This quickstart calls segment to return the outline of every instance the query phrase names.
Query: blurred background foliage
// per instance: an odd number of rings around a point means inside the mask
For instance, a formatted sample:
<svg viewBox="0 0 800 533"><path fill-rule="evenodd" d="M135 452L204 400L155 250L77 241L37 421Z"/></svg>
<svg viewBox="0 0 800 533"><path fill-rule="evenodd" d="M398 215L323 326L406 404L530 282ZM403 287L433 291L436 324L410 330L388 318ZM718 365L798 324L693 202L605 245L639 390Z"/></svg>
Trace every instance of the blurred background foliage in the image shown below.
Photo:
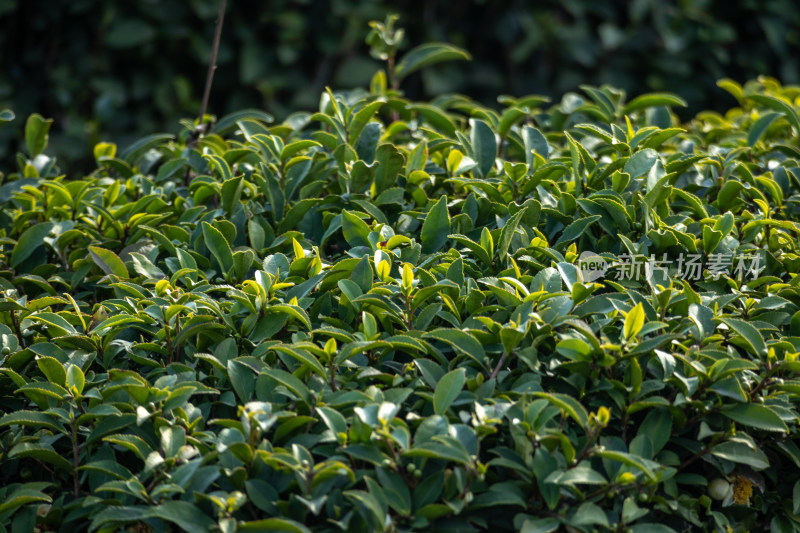
<svg viewBox="0 0 800 533"><path fill-rule="evenodd" d="M632 93L659 90L674 91L689 101L686 117L701 109L722 109L732 103L729 96L714 85L723 76L741 81L763 74L777 77L786 83L797 83L800 42L800 11L793 0L744 0L730 3L708 0L458 0L229 0L218 64L209 111L218 116L246 106L264 109L281 119L291 111L315 108L325 84L341 89L365 85L380 64L370 57L364 41L370 20L383 20L388 13L397 12L407 35L403 49L428 41L448 41L471 52L474 61L445 64L410 76L401 87L410 98L424 99L443 92L460 92L489 105L501 94L521 95L535 93L556 97L583 84L612 84ZM0 164L7 169L17 149L25 117L34 111L55 119L50 147L68 168L79 168L98 140L111 140L122 144L154 131L177 131L179 118L193 117L198 112L219 0L0 0L0 108L14 109L18 120L0 129Z"/></svg>

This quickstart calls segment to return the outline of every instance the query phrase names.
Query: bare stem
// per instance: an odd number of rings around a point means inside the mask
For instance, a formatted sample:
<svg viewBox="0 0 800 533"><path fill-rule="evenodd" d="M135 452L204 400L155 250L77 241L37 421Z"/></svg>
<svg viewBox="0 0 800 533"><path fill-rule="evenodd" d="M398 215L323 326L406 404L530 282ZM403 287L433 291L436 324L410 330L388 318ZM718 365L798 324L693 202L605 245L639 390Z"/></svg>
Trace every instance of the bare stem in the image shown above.
<svg viewBox="0 0 800 533"><path fill-rule="evenodd" d="M499 373L507 357L508 353L504 351L498 363L494 369L491 373L488 379L495 379Z"/></svg>
<svg viewBox="0 0 800 533"><path fill-rule="evenodd" d="M335 376L336 374L335 365L333 355L331 355L330 366L330 387L333 392L337 392L338 388L337 388Z"/></svg>
<svg viewBox="0 0 800 533"><path fill-rule="evenodd" d="M12 320L13 325L20 347L24 349L26 347L23 335L21 330L19 321L17 317L16 312L12 310L10 313Z"/></svg>
<svg viewBox="0 0 800 533"><path fill-rule="evenodd" d="M217 67L217 57L220 43L221 35L227 0L220 0L219 9L215 27L215 31L207 75L205 85L200 113L198 119L198 124L203 125L203 117L205 116L210 96L211 87L215 71Z"/></svg>
<svg viewBox="0 0 800 533"><path fill-rule="evenodd" d="M78 443L77 426L77 420L73 420L71 425L72 435L71 433L73 456L73 494L76 499L80 496L80 478L79 480L80 473L78 469L80 465L80 448Z"/></svg>

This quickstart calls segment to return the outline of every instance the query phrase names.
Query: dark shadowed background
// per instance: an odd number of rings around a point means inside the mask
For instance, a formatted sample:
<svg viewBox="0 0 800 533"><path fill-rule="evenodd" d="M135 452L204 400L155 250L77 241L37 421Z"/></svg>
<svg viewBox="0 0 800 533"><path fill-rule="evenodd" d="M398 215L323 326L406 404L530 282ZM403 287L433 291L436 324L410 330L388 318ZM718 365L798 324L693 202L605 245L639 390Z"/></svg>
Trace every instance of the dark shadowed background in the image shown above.
<svg viewBox="0 0 800 533"><path fill-rule="evenodd" d="M265 109L280 119L293 110L315 108L324 85L345 88L366 84L380 64L369 56L364 40L369 22L396 11L406 32L405 48L428 41L447 41L467 49L474 57L472 63L450 63L410 76L401 88L412 98L424 99L443 92L461 92L490 105L499 94L521 95L535 93L557 97L581 84L612 84L633 93L657 90L677 92L691 104L685 117L701 109L722 109L734 101L714 84L722 76L742 81L760 75L772 75L787 83L798 83L798 50L800 46L800 13L793 0L714 2L710 0L568 0L554 1L404 0L229 0L209 112L219 115L245 106ZM178 130L178 120L198 113L219 0L0 0L0 108L12 108L18 119L0 129L0 163L8 169L27 114L34 112L56 119L51 134L51 150L65 163L81 168L79 154L91 154L90 146L103 139L123 144L150 132Z"/></svg>

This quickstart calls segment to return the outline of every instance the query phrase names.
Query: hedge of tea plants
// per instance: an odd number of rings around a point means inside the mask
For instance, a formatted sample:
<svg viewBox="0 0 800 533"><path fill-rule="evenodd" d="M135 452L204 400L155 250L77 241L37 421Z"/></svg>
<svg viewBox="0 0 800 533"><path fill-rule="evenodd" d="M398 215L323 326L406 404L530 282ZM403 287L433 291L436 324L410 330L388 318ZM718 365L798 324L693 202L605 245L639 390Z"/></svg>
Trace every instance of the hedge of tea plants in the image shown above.
<svg viewBox="0 0 800 533"><path fill-rule="evenodd" d="M17 168L3 168L0 205L0 531L325 531L648 531L800 531L800 449L797 444L800 389L800 257L797 252L800 178L799 89L765 78L745 84L719 82L739 103L725 114L703 113L682 126L671 111L685 103L677 95L658 93L630 97L615 88L586 86L554 103L537 95L501 98L499 112L457 95L417 103L404 98L380 72L367 90L322 93L317 113L296 113L278 125L265 113L249 109L219 118L208 133L186 121L181 135L152 134L124 148L105 142L94 146L95 171L73 175L47 153L50 119L28 116ZM396 75L459 53L455 49L434 44L399 59Z"/></svg>

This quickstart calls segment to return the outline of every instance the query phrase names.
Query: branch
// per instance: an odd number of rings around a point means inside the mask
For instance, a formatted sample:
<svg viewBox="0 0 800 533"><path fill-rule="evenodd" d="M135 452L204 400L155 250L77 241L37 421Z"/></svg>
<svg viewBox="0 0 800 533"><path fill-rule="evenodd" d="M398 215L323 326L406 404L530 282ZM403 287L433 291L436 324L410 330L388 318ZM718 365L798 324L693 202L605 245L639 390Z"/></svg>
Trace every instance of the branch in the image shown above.
<svg viewBox="0 0 800 533"><path fill-rule="evenodd" d="M202 126L204 117L207 109L210 96L211 87L215 71L217 67L217 58L221 36L221 32L223 24L227 0L220 0L218 16L217 17L214 37L206 80L202 102L200 113L198 117L198 125Z"/></svg>

